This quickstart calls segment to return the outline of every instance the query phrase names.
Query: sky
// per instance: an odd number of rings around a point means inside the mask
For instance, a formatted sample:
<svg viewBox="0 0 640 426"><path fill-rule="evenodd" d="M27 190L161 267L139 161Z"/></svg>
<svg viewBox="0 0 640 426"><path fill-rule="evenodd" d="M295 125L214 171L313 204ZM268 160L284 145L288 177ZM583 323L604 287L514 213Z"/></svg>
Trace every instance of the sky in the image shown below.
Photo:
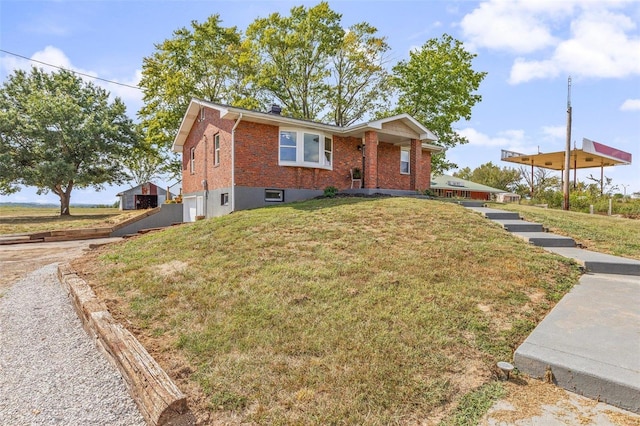
<svg viewBox="0 0 640 426"><path fill-rule="evenodd" d="M502 149L528 154L563 151L566 143L568 80L571 76L572 143L581 149L583 137L632 153L633 165L605 168L605 174L622 193L640 192L640 1L608 0L443 1L361 0L331 0L330 7L341 15L344 27L364 21L376 27L391 47L391 64L408 59L410 51L446 33L463 42L465 49L477 55L473 62L473 70L488 72L478 91L483 100L473 108L471 120L455 123L454 128L469 139L469 143L449 149L446 156L459 166L473 169L490 161L501 167L516 166L500 160ZM287 15L292 6L313 6L319 1L169 1L108 1L102 0L64 1L1 0L0 5L0 49L11 53L0 52L0 81L4 82L13 71L41 65L13 54L132 86L140 81L143 58L153 55L156 45L171 38L175 30L190 26L192 21L203 22L212 14L220 14L223 26L236 26L243 31L257 18L276 12ZM86 78L124 100L128 114L133 120L142 105L142 93L139 89ZM73 190L71 202L82 204L110 204L117 200L116 193L129 187L106 187L103 191ZM19 193L0 197L0 201L60 203L55 194L37 195L35 188L25 188ZM590 175L600 178L600 168L578 171L578 180L585 180Z"/></svg>

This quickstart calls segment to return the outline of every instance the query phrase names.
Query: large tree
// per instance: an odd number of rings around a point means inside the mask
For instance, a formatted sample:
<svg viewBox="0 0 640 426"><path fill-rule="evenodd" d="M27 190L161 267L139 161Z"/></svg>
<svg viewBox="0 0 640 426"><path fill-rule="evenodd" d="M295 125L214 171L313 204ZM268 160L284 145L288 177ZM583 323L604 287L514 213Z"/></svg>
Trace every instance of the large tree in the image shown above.
<svg viewBox="0 0 640 426"><path fill-rule="evenodd" d="M332 73L333 81L329 86L326 94L328 111L324 121L330 121L339 126L348 126L368 115L374 115L388 108L391 89L389 75L385 67L387 63L387 54L389 47L385 38L377 35L377 29L369 24L364 22L351 26L344 34L343 39L338 49L332 58Z"/></svg>
<svg viewBox="0 0 640 426"><path fill-rule="evenodd" d="M501 168L490 161L472 170L468 166L453 174L454 176L481 184L511 192L516 190L522 178L520 170L506 167Z"/></svg>
<svg viewBox="0 0 640 426"><path fill-rule="evenodd" d="M138 144L132 121L127 117L124 103L118 98L110 102L108 92L80 78L68 71L49 73L33 67L30 72L16 71L5 81L0 89L0 192L6 194L19 191L21 186L32 186L37 188L39 193L54 192L60 199L60 215L69 215L70 194L74 188L93 188L99 191L106 184L121 184L128 180L122 166L123 160Z"/></svg>
<svg viewBox="0 0 640 426"><path fill-rule="evenodd" d="M472 107L482 99L476 92L486 73L473 71L472 62L476 55L466 51L461 42L445 33L440 39L430 39L421 48L411 51L409 60L401 61L393 67L393 83L398 92L398 102L395 113L409 113L438 136L438 144L445 147L453 147L460 144L464 144L469 141L454 130L454 124L462 119L470 120ZM446 160L444 153L432 156L432 169L435 173L440 173L458 166Z"/></svg>
<svg viewBox="0 0 640 426"><path fill-rule="evenodd" d="M236 27L224 27L218 14L210 16L203 24L192 20L190 29L184 27L174 31L173 37L156 45L156 51L150 56L143 59L142 77L139 84L144 93L144 105L138 114L147 144L162 153L168 160L175 159L169 151L189 102L194 97L208 101L250 108L260 107L259 94L249 82L253 73L254 60L242 42L241 33ZM172 173L179 173L180 168L174 161Z"/></svg>
<svg viewBox="0 0 640 426"><path fill-rule="evenodd" d="M277 100L283 107L285 113L297 118L316 120L329 104L329 78L331 74L331 60L341 46L344 38L344 31L340 25L341 15L330 9L328 2L322 2L308 9L303 6L292 7L289 17L274 13L265 18L258 18L248 27L246 33L248 41L260 62L256 82Z"/></svg>

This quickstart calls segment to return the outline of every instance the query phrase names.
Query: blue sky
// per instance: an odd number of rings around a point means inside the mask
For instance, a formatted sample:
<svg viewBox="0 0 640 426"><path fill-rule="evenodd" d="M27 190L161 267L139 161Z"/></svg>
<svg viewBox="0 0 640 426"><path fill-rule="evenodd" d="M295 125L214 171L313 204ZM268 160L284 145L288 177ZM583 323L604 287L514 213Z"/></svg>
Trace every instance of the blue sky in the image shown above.
<svg viewBox="0 0 640 426"><path fill-rule="evenodd" d="M474 109L471 120L457 123L455 128L470 139L470 144L449 149L447 156L461 167L473 168L490 161L501 166L511 165L500 161L501 148L527 154L564 150L566 130L567 77L572 76L573 140L581 148L583 136L633 154L634 165L605 168L605 174L627 194L640 191L640 1L532 1L369 1L330 1L331 8L341 14L344 27L364 20L375 26L391 45L391 63L408 58L409 50L420 46L427 40L447 33L464 42L466 49L478 54L473 64L475 70L489 72L478 91L484 98ZM318 2L294 1L47 1L1 0L0 5L0 49L45 62L130 85L139 81L143 58L153 53L155 44L172 37L173 30L189 26L192 20L203 22L211 14L220 13L224 26L236 26L243 31L256 17L265 17L273 12L287 13L293 5L313 6ZM124 100L133 119L142 104L140 90L92 80ZM125 188L110 187L102 191L74 190L71 203L110 203L116 200L116 193ZM4 81L15 68L29 69L30 61L0 52L0 80ZM0 201L59 202L54 194L37 196L34 188L26 188L17 194L0 197ZM599 177L599 168L578 172L578 179L583 180L590 174Z"/></svg>

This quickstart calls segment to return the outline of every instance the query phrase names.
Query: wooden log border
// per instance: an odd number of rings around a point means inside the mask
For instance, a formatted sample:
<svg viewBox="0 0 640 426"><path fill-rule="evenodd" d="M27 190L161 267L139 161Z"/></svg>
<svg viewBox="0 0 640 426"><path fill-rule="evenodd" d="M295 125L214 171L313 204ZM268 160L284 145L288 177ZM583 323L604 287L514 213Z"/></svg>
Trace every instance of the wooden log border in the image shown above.
<svg viewBox="0 0 640 426"><path fill-rule="evenodd" d="M179 426L195 424L195 418L187 405L186 397L174 383L166 373L132 334L118 323L112 317L104 303L100 301L86 281L79 277L67 262L58 266L58 276L63 286L68 293L85 330L94 340L97 346L105 355L109 362L120 371L130 393L147 423L156 426L170 425Z"/></svg>

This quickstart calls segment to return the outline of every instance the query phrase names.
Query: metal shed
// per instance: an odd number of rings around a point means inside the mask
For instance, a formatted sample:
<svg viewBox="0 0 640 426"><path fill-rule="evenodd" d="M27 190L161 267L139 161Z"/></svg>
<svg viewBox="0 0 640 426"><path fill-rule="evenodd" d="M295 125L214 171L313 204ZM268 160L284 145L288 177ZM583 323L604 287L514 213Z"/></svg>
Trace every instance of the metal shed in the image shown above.
<svg viewBox="0 0 640 426"><path fill-rule="evenodd" d="M119 210L134 210L154 208L164 203L167 198L167 191L150 182L148 182L117 194L120 199ZM169 192L169 199L171 199L173 195Z"/></svg>

